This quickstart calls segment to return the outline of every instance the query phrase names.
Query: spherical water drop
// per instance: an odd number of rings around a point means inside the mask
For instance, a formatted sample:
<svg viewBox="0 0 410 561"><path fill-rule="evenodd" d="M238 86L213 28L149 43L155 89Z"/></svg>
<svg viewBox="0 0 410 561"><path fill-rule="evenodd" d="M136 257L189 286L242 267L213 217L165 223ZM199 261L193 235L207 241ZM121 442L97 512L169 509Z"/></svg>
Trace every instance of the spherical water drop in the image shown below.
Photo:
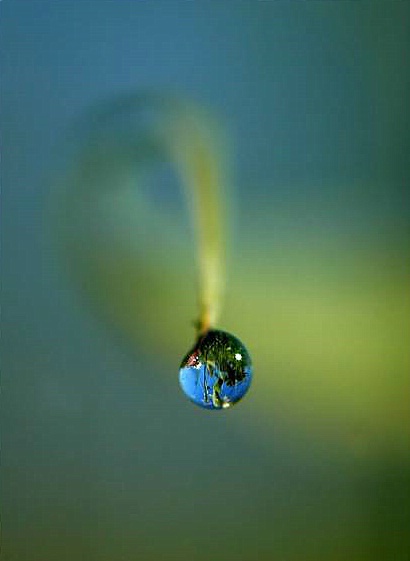
<svg viewBox="0 0 410 561"><path fill-rule="evenodd" d="M230 334L219 330L210 330L200 337L194 346L188 353L181 363L179 375L180 384L184 392L191 401L207 409L217 409L228 408L240 400L248 390L252 379L252 366L250 357L244 345L237 338Z"/></svg>

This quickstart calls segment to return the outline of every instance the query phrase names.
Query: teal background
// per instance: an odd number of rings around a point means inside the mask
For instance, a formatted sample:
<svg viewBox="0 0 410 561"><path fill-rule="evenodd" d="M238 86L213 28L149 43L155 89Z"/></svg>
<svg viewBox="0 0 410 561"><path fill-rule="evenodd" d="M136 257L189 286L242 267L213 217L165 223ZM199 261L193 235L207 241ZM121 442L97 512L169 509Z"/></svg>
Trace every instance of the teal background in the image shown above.
<svg viewBox="0 0 410 561"><path fill-rule="evenodd" d="M408 218L410 59L408 2L151 2L111 1L17 2L0 3L1 69L3 283L2 294L2 559L10 561L217 559L294 561L375 560L403 561L409 558L410 486ZM249 348L255 365L253 386L241 405L223 414L201 411L186 400L178 387L178 365L194 339L190 322L195 316L194 273L188 227L176 181L165 173L138 224L138 245L123 241L134 228L128 198L116 206L104 235L118 234L114 245L83 240L97 264L75 282L55 239L53 220L60 175L84 140L74 127L91 108L145 89L175 92L211 109L226 130L232 157L232 232L228 289L221 326L237 335ZM80 221L73 217L73 236Z"/></svg>

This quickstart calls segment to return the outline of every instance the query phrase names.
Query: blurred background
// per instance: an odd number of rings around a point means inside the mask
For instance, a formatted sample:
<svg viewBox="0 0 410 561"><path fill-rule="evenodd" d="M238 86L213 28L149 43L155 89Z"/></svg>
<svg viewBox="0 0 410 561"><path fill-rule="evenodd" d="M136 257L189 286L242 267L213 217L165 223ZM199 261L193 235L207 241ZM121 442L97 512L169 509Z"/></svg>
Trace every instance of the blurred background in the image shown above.
<svg viewBox="0 0 410 561"><path fill-rule="evenodd" d="M213 559L270 561L405 560L410 559L410 393L409 194L410 4L403 2L225 2L217 3L102 1L33 2L1 2L2 227L3 231L2 553L4 561ZM64 206L67 181L102 104L124 123L121 100L147 89L192 99L213 112L228 137L232 183L228 288L220 327L237 335L248 347L254 362L254 384L243 402L229 412L204 412L187 401L178 387L178 366L195 337L192 322L196 317L195 278L189 222L177 178L166 165L154 170L148 185L131 182L103 199L84 216L81 204ZM66 257L56 234L58 220L67 221L82 253L75 265Z"/></svg>

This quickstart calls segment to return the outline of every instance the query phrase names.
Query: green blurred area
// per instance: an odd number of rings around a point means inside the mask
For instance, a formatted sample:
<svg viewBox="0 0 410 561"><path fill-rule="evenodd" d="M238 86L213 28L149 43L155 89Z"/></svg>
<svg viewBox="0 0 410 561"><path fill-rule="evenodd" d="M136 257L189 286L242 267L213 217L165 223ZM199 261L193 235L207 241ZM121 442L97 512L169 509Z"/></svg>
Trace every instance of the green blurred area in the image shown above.
<svg viewBox="0 0 410 561"><path fill-rule="evenodd" d="M280 245L258 244L257 207L253 218L248 206L247 217L255 226L245 242L237 232L232 255L225 309L220 325L244 337L254 356L256 379L252 398L266 428L261 432L261 422L253 437L264 440L275 421L307 431L312 439L337 443L337 451L352 457L396 457L405 461L409 459L409 434L410 354L408 345L410 309L406 248L398 246L380 248L367 242L359 248L350 242L328 237L325 242L297 238ZM195 271L192 254L194 250L175 231L166 230L163 243L155 233L155 228L165 234L156 210L139 215L136 204L133 214L137 218L140 238L151 236L158 241L149 257L137 259L136 243L114 243L108 250L105 235L101 247L93 248L85 266L86 281L94 298L108 310L111 318L126 330L129 337L143 343L155 353L159 346L166 361L172 361L177 348L183 350L193 337ZM131 225L128 234L123 234L123 240L132 240L135 228Z"/></svg>

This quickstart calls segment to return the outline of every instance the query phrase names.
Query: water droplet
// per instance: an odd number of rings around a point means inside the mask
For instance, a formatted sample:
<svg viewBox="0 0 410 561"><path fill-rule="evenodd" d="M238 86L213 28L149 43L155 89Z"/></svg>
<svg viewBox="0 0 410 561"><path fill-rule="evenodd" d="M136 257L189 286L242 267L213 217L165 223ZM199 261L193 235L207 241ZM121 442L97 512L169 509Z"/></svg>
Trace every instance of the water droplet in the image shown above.
<svg viewBox="0 0 410 561"><path fill-rule="evenodd" d="M252 377L252 366L250 357L244 345L237 338L230 334L219 330L211 330L199 337L194 347L190 350L181 363L179 375L180 384L187 397L198 405L207 409L224 409L230 407L241 399L249 388Z"/></svg>

